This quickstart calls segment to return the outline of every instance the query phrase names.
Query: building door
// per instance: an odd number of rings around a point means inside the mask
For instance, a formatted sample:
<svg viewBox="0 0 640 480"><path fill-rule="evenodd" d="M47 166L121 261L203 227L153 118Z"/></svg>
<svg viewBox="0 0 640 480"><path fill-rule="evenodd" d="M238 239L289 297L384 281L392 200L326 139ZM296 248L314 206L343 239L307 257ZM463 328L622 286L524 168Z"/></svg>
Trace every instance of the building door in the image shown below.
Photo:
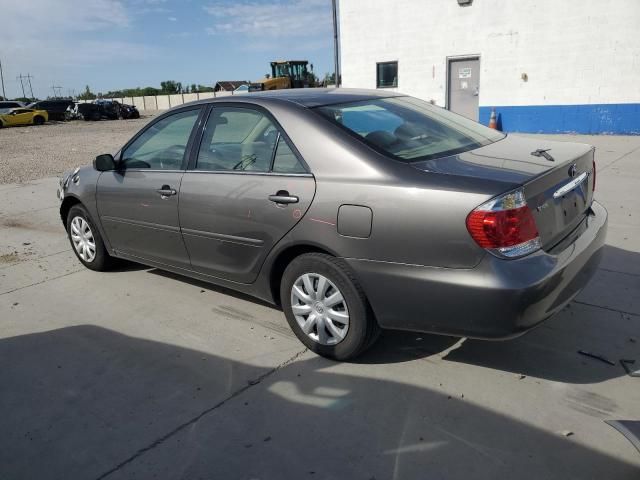
<svg viewBox="0 0 640 480"><path fill-rule="evenodd" d="M450 59L448 63L448 109L455 113L459 114L475 121L478 121L479 99L479 57L468 58L461 59Z"/></svg>

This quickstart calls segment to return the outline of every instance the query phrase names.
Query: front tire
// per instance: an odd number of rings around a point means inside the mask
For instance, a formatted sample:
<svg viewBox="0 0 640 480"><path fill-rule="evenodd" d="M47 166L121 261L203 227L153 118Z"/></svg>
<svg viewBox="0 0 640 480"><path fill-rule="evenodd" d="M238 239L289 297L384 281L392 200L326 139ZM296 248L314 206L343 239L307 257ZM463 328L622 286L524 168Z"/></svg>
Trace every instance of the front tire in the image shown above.
<svg viewBox="0 0 640 480"><path fill-rule="evenodd" d="M68 236L73 250L77 257L84 266L92 270L99 271L109 270L113 263L113 258L108 254L103 241L99 232L86 209L81 205L74 205L69 211L66 224Z"/></svg>
<svg viewBox="0 0 640 480"><path fill-rule="evenodd" d="M376 341L380 330L363 291L350 269L343 261L326 254L310 253L295 258L286 268L281 281L280 296L283 309L289 325L300 341L309 349L322 356L337 360L348 360L354 358L362 353Z"/></svg>
<svg viewBox="0 0 640 480"><path fill-rule="evenodd" d="M45 123L45 119L41 116L35 116L33 120L34 124L40 126L38 125L42 125Z"/></svg>

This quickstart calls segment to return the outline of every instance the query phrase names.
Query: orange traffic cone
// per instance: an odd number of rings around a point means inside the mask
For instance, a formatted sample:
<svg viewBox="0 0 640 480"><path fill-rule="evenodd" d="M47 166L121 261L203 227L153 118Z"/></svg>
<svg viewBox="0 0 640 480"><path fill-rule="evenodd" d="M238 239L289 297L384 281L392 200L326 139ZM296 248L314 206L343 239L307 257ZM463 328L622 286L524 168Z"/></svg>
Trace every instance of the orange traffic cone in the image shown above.
<svg viewBox="0 0 640 480"><path fill-rule="evenodd" d="M489 122L488 127L492 129L496 129L497 131L497 120L495 108L492 108Z"/></svg>

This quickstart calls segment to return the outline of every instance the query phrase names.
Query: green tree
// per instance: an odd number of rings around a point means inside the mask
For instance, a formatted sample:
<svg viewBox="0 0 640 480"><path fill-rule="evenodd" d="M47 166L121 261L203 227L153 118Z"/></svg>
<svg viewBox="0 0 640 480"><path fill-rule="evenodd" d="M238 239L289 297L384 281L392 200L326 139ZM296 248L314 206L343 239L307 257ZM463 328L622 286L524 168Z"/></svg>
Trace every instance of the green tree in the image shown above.
<svg viewBox="0 0 640 480"><path fill-rule="evenodd" d="M335 72L330 74L328 73L326 73L324 79L324 85L335 85Z"/></svg>
<svg viewBox="0 0 640 480"><path fill-rule="evenodd" d="M78 95L78 99L83 100L92 100L96 98L95 94L91 92L90 88L87 84L85 89L86 90L82 93Z"/></svg>
<svg viewBox="0 0 640 480"><path fill-rule="evenodd" d="M181 82L179 82L172 80L169 80L161 82L161 93L168 94L177 94L182 92L182 86Z"/></svg>

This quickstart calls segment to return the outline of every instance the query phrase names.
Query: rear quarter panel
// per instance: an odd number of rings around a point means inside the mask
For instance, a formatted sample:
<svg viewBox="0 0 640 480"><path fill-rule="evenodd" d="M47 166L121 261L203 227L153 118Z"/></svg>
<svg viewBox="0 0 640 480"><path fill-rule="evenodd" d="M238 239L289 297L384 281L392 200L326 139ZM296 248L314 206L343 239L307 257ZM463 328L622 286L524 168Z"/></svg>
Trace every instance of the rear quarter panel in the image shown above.
<svg viewBox="0 0 640 480"><path fill-rule="evenodd" d="M320 246L341 257L454 268L471 268L479 263L485 252L476 245L466 230L465 217L475 207L508 187L504 183L423 172L405 164L384 157L309 110L278 105L269 107L294 143L316 178L316 195L310 208L301 221L281 242L306 243ZM370 237L365 239L339 235L337 227L338 211L341 205L360 205L372 209L372 227Z"/></svg>

